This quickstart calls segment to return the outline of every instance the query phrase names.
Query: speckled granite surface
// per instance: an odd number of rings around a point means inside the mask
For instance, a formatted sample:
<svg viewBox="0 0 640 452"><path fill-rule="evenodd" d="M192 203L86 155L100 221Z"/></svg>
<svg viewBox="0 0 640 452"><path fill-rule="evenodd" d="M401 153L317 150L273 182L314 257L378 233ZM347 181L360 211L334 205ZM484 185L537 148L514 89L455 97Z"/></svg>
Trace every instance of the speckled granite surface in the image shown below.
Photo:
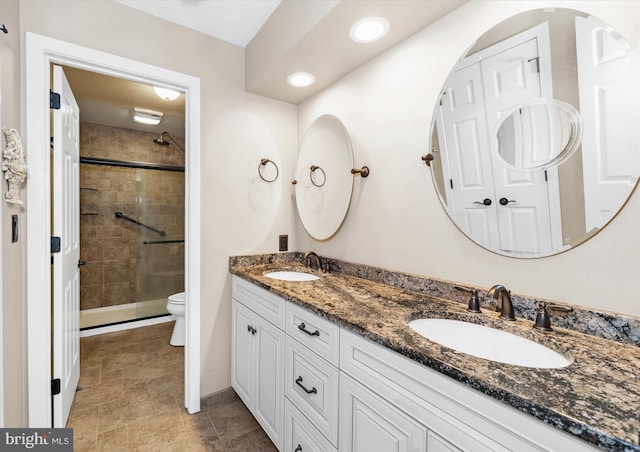
<svg viewBox="0 0 640 452"><path fill-rule="evenodd" d="M321 273L304 268L300 253L284 253L272 255L235 257L229 259L231 272L405 356L430 367L488 395L606 450L625 451L640 451L640 348L634 340L622 336L617 342L558 327L560 316L554 316L554 333L544 333L531 329L532 322L521 318L515 322L506 322L498 319L498 314L483 303L483 314L471 314L466 311L467 294L456 291L451 283L427 279L354 264L332 261L332 274L321 274L321 279L304 283L280 281L265 277L264 272L279 270L291 270ZM406 322L419 317L451 318L493 326L539 342L557 351L574 362L564 369L544 369L528 368L493 362L456 352L427 340L409 328ZM514 296L518 318L529 314L527 306L533 309L536 300ZM439 298L451 296L458 302L452 302ZM579 317L582 309L575 309ZM431 286L427 294L425 285Z"/></svg>

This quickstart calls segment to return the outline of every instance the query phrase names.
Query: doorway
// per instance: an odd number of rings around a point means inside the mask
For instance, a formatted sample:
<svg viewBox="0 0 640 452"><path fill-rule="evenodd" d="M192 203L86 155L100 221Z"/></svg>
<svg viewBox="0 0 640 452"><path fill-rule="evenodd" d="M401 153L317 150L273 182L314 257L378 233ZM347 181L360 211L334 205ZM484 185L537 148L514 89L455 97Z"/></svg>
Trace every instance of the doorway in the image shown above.
<svg viewBox="0 0 640 452"><path fill-rule="evenodd" d="M186 117L185 128L185 289L189 302L186 306L185 318L187 333L185 348L185 406L190 414L200 410L200 330L199 317L200 295L200 112L200 83L198 78L80 46L31 33L26 33L26 115L29 119L26 126L30 172L27 185L27 234L29 238L27 245L27 290L29 427L51 427L54 421L50 410L52 398L50 370L52 366L51 343L51 294L52 286L50 262L51 252L50 220L51 216L51 171L49 147L51 124L49 111L51 66L55 64L72 67L156 86L170 88L184 93Z"/></svg>

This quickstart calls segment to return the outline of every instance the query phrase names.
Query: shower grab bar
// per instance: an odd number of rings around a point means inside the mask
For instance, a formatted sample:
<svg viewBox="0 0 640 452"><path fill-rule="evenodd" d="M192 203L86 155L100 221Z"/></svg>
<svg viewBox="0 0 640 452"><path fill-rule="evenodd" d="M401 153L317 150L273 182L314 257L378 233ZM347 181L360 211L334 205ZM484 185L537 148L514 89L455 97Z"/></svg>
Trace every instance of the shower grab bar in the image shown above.
<svg viewBox="0 0 640 452"><path fill-rule="evenodd" d="M115 212L116 219L117 218L121 218L131 222L135 224L148 229L160 235L160 236L164 236L166 235L165 231L160 230L147 225L140 222L123 214L122 212Z"/></svg>
<svg viewBox="0 0 640 452"><path fill-rule="evenodd" d="M171 240L151 241L143 241L143 244L146 245L162 244L175 243L184 243L184 239L180 240Z"/></svg>

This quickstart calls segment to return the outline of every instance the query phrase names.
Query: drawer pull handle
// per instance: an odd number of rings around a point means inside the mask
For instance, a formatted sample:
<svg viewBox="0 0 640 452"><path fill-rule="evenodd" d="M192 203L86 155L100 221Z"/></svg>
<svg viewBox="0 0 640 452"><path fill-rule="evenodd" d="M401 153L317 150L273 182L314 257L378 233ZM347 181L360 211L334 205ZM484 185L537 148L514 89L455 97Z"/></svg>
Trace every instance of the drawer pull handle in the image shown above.
<svg viewBox="0 0 640 452"><path fill-rule="evenodd" d="M314 387L310 390L305 387L302 383L303 379L302 376L299 376L295 381L296 384L300 387L308 394L317 394L317 389Z"/></svg>
<svg viewBox="0 0 640 452"><path fill-rule="evenodd" d="M310 331L306 329L306 327L305 323L300 323L302 324L298 325L298 329L311 336L319 336L320 334L321 333L317 330L313 332L310 332Z"/></svg>
<svg viewBox="0 0 640 452"><path fill-rule="evenodd" d="M253 335L255 335L257 331L256 329L249 325L247 325L247 331L251 333Z"/></svg>
<svg viewBox="0 0 640 452"><path fill-rule="evenodd" d="M299 443L294 451L295 452L302 452L302 450L303 450L301 445Z"/></svg>

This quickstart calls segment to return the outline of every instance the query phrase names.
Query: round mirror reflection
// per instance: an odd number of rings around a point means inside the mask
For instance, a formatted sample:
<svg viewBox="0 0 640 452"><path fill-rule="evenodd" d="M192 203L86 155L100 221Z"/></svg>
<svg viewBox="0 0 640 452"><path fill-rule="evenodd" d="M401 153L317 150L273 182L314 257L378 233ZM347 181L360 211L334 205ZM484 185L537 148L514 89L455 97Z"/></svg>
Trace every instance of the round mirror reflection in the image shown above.
<svg viewBox="0 0 640 452"><path fill-rule="evenodd" d="M353 155L350 138L346 129L339 119L331 115L324 115L317 118L307 130L300 147L295 174L295 185L296 205L300 219L307 232L316 240L325 240L335 234L345 218L351 199L353 184L353 177L350 171L353 166Z"/></svg>
<svg viewBox="0 0 640 452"><path fill-rule="evenodd" d="M559 164L569 158L578 148L582 135L582 121L577 111L570 104L548 99L531 99L520 104L499 119L491 148L495 158L502 162L506 168L516 171L537 171L546 169Z"/></svg>
<svg viewBox="0 0 640 452"><path fill-rule="evenodd" d="M637 53L620 34L599 19L578 11L558 8L553 10L534 10L515 16L486 32L453 69L443 87L432 125L432 173L435 186L448 215L467 237L489 250L506 256L532 258L552 255L579 245L602 229L620 210L635 187L640 173L640 73Z"/></svg>

